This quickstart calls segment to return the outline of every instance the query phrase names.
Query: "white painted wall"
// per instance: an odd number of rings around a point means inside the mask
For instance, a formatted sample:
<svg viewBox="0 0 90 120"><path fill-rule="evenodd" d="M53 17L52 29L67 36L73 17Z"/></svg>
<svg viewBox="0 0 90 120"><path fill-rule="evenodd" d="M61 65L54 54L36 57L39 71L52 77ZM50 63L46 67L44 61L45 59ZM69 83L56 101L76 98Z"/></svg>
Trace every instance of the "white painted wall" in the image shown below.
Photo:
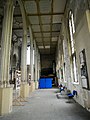
<svg viewBox="0 0 90 120"><path fill-rule="evenodd" d="M76 55L77 63L78 79L79 83L77 84L73 83L73 81L70 76L71 76L70 67L70 56L69 51L70 53L69 48L68 39L69 39L65 31L66 30L62 30L64 36L62 46L63 44L63 50L61 53L60 47L57 52L57 58L56 56L57 62L57 67L59 62L60 62L60 66L61 64L62 66L64 61L66 65L65 75L65 79L68 79L65 81L67 81L66 85L68 89L70 89L72 92L74 89L77 90L78 94L78 96L74 98L79 104L86 108L90 107L90 91L82 88L81 79L80 74L81 76L80 69L80 61L79 56L80 50L81 52L84 48L85 49L86 55L86 60L88 73L89 83L89 87L90 85L90 35L89 28L88 24L89 25L87 21L86 12L83 15L82 19L80 19L80 21L77 27L76 32L74 36L76 49ZM64 60L62 63L61 59L58 59L59 54L61 57L62 53L64 56ZM62 84L65 84L64 80L63 82L62 80Z"/></svg>

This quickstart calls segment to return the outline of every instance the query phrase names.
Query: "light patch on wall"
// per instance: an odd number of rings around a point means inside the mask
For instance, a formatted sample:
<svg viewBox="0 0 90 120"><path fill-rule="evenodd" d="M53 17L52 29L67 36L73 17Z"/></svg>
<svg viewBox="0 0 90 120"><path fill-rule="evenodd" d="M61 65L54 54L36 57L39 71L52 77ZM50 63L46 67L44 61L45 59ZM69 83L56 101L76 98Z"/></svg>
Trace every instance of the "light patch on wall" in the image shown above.
<svg viewBox="0 0 90 120"><path fill-rule="evenodd" d="M30 65L30 47L31 46L27 47L27 65Z"/></svg>
<svg viewBox="0 0 90 120"><path fill-rule="evenodd" d="M38 46L39 49L43 49L45 47L43 46Z"/></svg>
<svg viewBox="0 0 90 120"><path fill-rule="evenodd" d="M51 46L46 46L44 47L49 49L50 47Z"/></svg>
<svg viewBox="0 0 90 120"><path fill-rule="evenodd" d="M57 37L52 37L52 42L56 42L57 41Z"/></svg>
<svg viewBox="0 0 90 120"><path fill-rule="evenodd" d="M90 33L90 10L87 10L86 13L87 20L89 31Z"/></svg>

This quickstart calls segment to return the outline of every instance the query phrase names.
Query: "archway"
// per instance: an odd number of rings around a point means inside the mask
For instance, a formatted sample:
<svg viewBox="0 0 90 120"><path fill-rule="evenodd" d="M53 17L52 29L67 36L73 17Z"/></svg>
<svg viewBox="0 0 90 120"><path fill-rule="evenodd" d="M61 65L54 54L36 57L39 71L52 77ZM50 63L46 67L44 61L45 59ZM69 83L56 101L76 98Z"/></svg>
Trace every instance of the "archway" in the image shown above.
<svg viewBox="0 0 90 120"><path fill-rule="evenodd" d="M27 66L26 62L27 46L27 30L26 15L23 1L21 0L16 0L14 3L15 9L14 7L14 12L13 16L14 14L13 23L13 34L12 47L12 49L13 47L12 52L13 50L12 55L14 51L18 53L17 60L17 67L19 67L18 69L22 71L22 76L21 74L22 79L23 80L21 81L26 80L27 76Z"/></svg>

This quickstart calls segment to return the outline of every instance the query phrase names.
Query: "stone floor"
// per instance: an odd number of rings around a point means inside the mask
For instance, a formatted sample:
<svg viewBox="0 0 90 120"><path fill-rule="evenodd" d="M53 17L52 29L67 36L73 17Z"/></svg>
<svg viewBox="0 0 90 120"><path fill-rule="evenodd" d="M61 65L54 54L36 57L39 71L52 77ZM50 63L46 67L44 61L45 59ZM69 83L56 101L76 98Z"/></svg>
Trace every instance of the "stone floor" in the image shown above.
<svg viewBox="0 0 90 120"><path fill-rule="evenodd" d="M68 99L63 98L59 99L57 99L56 94L56 89L47 89L43 90L38 90L32 93L30 97L30 98L26 99L29 101L23 104L26 104L23 106L18 106L20 107L15 106L13 109L13 112L10 114L3 116L0 117L0 120L89 120L90 118L90 112L89 112L76 103L75 102L71 103L67 103Z"/></svg>

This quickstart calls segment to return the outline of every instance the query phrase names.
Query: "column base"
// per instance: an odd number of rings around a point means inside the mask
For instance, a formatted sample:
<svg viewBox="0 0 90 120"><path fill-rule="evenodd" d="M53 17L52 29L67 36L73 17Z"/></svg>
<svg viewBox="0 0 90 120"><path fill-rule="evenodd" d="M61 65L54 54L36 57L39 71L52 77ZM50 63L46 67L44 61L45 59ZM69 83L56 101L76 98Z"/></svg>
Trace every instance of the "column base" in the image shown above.
<svg viewBox="0 0 90 120"><path fill-rule="evenodd" d="M9 113L12 112L12 108L13 94L13 88L9 87L11 88L0 88L0 115L4 115Z"/></svg>
<svg viewBox="0 0 90 120"><path fill-rule="evenodd" d="M35 82L33 80L31 83L31 91L33 92L35 89Z"/></svg>
<svg viewBox="0 0 90 120"><path fill-rule="evenodd" d="M29 84L25 83L26 84L21 84L20 89L20 96L24 98L30 97L29 96Z"/></svg>
<svg viewBox="0 0 90 120"><path fill-rule="evenodd" d="M29 95L32 91L32 86L30 84L29 89Z"/></svg>

